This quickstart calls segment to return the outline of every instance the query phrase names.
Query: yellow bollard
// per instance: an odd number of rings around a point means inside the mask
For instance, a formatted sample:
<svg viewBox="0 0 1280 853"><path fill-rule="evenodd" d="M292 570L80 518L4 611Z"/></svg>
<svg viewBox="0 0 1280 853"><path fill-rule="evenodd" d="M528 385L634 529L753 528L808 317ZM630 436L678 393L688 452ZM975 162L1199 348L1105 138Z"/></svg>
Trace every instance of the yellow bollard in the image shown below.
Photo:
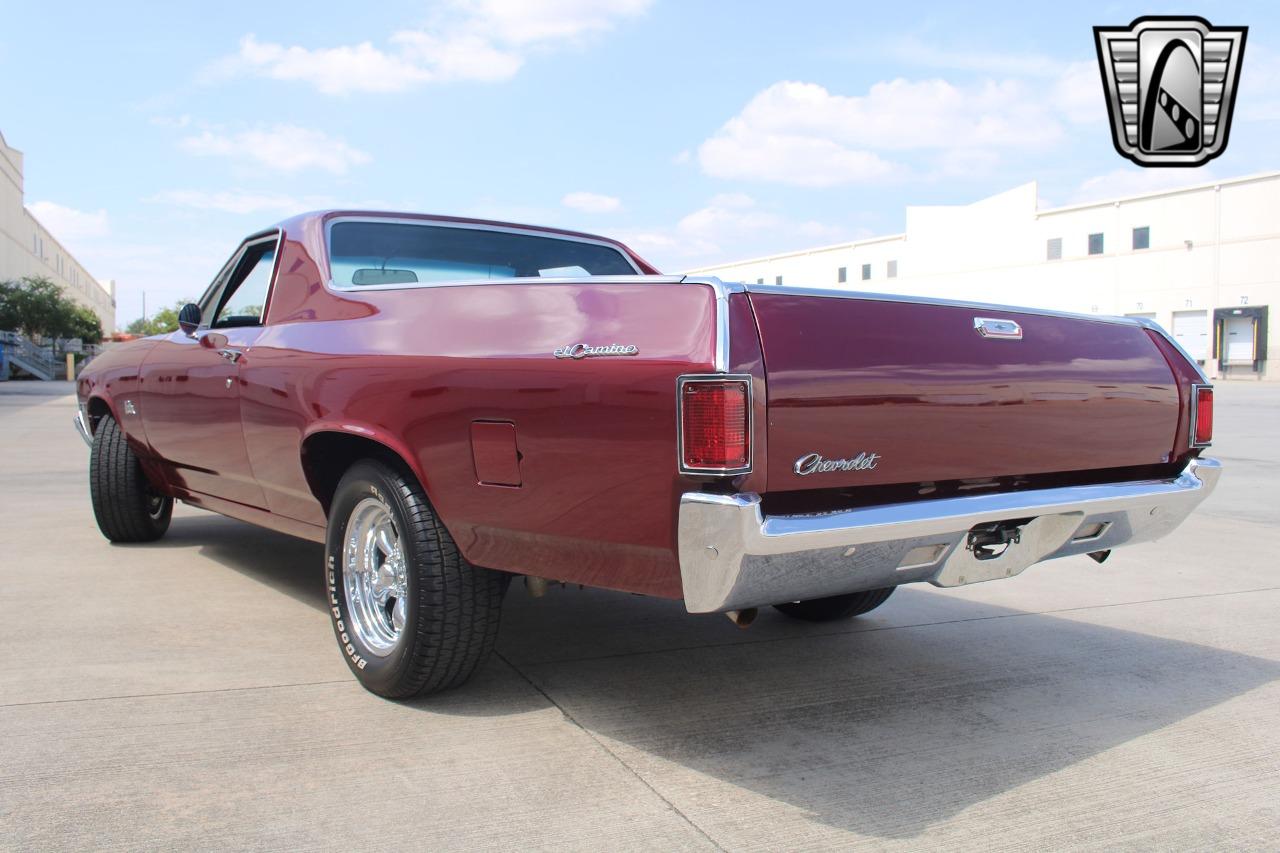
<svg viewBox="0 0 1280 853"><path fill-rule="evenodd" d="M75 362L74 353L68 352L66 355L66 375L68 380L74 381L75 377Z"/></svg>

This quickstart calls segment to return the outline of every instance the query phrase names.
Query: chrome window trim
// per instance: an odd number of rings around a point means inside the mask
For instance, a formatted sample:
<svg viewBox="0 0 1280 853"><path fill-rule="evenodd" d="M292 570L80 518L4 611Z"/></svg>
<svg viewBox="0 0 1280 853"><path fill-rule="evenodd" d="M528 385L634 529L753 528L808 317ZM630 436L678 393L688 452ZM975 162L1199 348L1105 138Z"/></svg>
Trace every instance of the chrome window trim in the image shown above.
<svg viewBox="0 0 1280 853"><path fill-rule="evenodd" d="M408 217L357 216L335 216L324 222L324 259L327 287L338 292L357 292L375 290L396 290L503 283L579 283L583 281L628 280L631 276L598 276L549 278L537 277L519 277L404 283L381 285L339 285L334 281L330 259L331 233L335 225L348 222L366 222L506 233L594 245L614 250L633 269L636 276L645 276L628 252L615 243L606 240L565 235L540 229L431 220Z"/></svg>
<svg viewBox="0 0 1280 853"><path fill-rule="evenodd" d="M1201 389L1213 390L1213 385L1207 383L1196 383L1191 385L1189 405L1190 414L1188 438L1190 447L1194 449L1208 448L1212 445L1212 441L1200 443L1195 440L1198 418L1198 394Z"/></svg>
<svg viewBox="0 0 1280 853"><path fill-rule="evenodd" d="M257 327L265 326L278 273L282 253L281 248L283 234L278 228L264 232L260 232L245 239L219 271L197 303L201 310L201 324L197 330L197 334L212 328L212 315L208 323L205 322L206 307L210 299L219 302L227 280L250 249L264 243L275 242L275 256L263 308L262 322Z"/></svg>
<svg viewBox="0 0 1280 853"><path fill-rule="evenodd" d="M709 476L736 476L752 472L753 466L753 457L755 452L753 394L753 377L749 374L709 373L711 374L684 374L677 377L676 411L677 465L679 474ZM747 465L732 469L691 467L685 465L683 450L683 389L686 384L715 382L719 383L740 381L746 386L747 448Z"/></svg>

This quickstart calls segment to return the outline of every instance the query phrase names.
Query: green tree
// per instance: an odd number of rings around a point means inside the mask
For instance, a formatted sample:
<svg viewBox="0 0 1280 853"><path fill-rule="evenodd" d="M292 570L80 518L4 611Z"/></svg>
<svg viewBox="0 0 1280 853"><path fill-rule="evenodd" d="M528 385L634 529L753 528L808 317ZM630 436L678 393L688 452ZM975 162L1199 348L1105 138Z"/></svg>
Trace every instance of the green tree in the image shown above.
<svg viewBox="0 0 1280 853"><path fill-rule="evenodd" d="M72 316L71 332L67 337L79 338L86 344L96 344L101 342L104 336L102 326L99 318L95 312L85 306L77 305Z"/></svg>
<svg viewBox="0 0 1280 853"><path fill-rule="evenodd" d="M193 300L187 299L179 299L173 306L160 309L150 318L143 317L136 319L127 325L126 331L132 334L144 335L167 334L178 330L178 313L182 307Z"/></svg>
<svg viewBox="0 0 1280 853"><path fill-rule="evenodd" d="M45 277L36 276L0 283L0 329L16 330L29 337L52 338L64 338L79 337L91 344L102 339L101 323L91 310L77 303L65 295L57 284Z"/></svg>

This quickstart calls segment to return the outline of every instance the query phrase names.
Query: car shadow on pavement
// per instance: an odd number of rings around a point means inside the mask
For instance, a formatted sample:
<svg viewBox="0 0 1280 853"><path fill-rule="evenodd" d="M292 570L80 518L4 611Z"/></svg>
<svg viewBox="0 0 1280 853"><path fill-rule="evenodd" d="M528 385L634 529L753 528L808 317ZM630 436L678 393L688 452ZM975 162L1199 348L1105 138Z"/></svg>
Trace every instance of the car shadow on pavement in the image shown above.
<svg viewBox="0 0 1280 853"><path fill-rule="evenodd" d="M544 599L532 600L517 581L508 596L497 655L468 687L403 704L429 714L497 716L523 714L546 699L605 748L708 833L734 832L740 814L766 798L801 812L805 819L867 836L909 840L972 806L1090 760L1109 749L1133 749L1131 760L1158 772L1163 759L1135 742L1280 678L1280 664L1266 659L1083 620L1125 622L1125 609L1072 616L1035 614L908 586L873 614L835 625L808 625L766 610L747 632L720 616L691 616L676 602L603 591L554 588ZM322 547L212 516L177 519L162 546L200 545L201 554L259 583L323 610L326 605L319 575ZM515 702L510 691L485 688L512 678L527 681L531 689Z"/></svg>
<svg viewBox="0 0 1280 853"><path fill-rule="evenodd" d="M136 547L155 548L196 548L201 555L242 575L321 611L327 611L322 573L324 546L214 514L202 512L194 516L174 517L168 532L161 540Z"/></svg>

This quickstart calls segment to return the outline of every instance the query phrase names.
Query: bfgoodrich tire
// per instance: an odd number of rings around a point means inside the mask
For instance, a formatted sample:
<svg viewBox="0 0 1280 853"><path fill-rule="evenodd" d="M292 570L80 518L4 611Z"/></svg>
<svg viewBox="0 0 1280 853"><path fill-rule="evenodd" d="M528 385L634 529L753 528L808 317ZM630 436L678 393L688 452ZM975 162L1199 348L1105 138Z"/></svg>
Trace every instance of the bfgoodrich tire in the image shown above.
<svg viewBox="0 0 1280 853"><path fill-rule="evenodd" d="M869 612L884 603L891 595L896 587L885 588L804 601L793 602L775 605L776 609L793 618L814 622L825 622L843 620Z"/></svg>
<svg viewBox="0 0 1280 853"><path fill-rule="evenodd" d="M373 693L390 698L406 698L444 690L464 683L490 655L498 632L502 600L509 578L506 574L473 566L466 562L434 512L416 479L382 462L368 460L354 464L340 481L330 510L326 549L326 578L331 621L346 662L361 684Z"/></svg>
<svg viewBox="0 0 1280 853"><path fill-rule="evenodd" d="M174 500L160 494L151 486L125 436L114 418L108 414L101 418L94 436L90 458L90 494L96 521L103 535L113 543L133 543L154 541L162 537L170 525Z"/></svg>

